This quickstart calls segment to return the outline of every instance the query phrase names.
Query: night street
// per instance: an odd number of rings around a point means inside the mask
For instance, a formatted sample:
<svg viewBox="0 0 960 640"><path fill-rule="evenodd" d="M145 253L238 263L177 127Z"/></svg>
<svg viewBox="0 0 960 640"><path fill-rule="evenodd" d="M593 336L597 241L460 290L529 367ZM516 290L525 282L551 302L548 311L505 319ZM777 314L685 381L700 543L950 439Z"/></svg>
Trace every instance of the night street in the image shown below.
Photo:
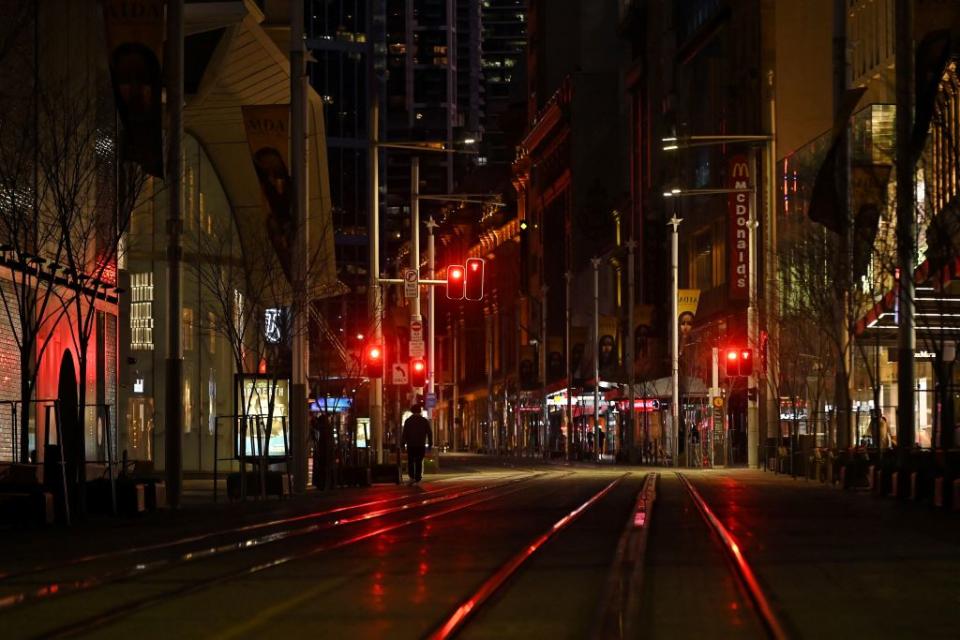
<svg viewBox="0 0 960 640"><path fill-rule="evenodd" d="M485 639L958 638L960 630L960 0L0 0L0 638L481 638Z"/></svg>
<svg viewBox="0 0 960 640"><path fill-rule="evenodd" d="M250 637L270 635L422 638L441 630L462 605L473 600L477 606L448 632L469 638L524 637L622 637L603 617L619 615L628 637L904 637L948 637L960 618L957 606L923 607L934 596L952 598L960 585L960 521L953 515L886 501L864 493L840 492L800 479L752 471L682 471L737 542L783 635L768 630L749 589L716 534L712 533L680 478L671 470L520 466L509 469L456 469L416 487L390 486L278 502L255 518L245 514L236 528L223 526L239 515L235 506L161 514L139 524L92 525L69 534L78 551L60 548L49 556L33 551L4 556L0 621L8 637ZM618 600L610 590L627 550L618 544L625 533L650 528L636 582ZM563 518L606 488L610 489L527 558L523 553ZM659 474L655 497L644 521L635 519L638 493L649 474ZM128 535L135 527L137 539L129 548L109 550L111 537ZM37 541L58 546L67 536L53 530ZM503 580L487 599L483 588L499 575Z"/></svg>

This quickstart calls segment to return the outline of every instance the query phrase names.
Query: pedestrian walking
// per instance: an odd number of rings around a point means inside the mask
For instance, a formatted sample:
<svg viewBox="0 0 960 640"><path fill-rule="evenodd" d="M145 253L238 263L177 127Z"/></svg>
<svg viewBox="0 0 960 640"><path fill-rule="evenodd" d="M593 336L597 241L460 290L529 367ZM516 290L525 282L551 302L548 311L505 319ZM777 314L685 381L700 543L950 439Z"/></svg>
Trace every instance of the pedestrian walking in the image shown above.
<svg viewBox="0 0 960 640"><path fill-rule="evenodd" d="M432 446L432 434L430 422L421 415L422 407L418 402L411 407L412 415L404 422L401 440L401 446L405 446L408 454L408 473L411 485L418 483L422 480L423 462L426 449Z"/></svg>

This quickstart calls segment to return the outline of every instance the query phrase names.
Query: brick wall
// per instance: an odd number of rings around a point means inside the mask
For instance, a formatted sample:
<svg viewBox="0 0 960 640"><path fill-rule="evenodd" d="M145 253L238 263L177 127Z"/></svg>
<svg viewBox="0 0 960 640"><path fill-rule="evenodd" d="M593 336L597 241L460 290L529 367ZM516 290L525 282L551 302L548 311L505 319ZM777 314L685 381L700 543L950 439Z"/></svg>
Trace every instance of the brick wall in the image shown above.
<svg viewBox="0 0 960 640"><path fill-rule="evenodd" d="M0 400L19 400L20 394L20 357L13 328L8 319L8 314L4 305L0 302ZM12 424L11 405L0 404L0 460L8 461L13 459ZM3 290L6 303L11 305L9 316L16 320L18 316L17 303L12 284L8 280L0 279L0 286Z"/></svg>

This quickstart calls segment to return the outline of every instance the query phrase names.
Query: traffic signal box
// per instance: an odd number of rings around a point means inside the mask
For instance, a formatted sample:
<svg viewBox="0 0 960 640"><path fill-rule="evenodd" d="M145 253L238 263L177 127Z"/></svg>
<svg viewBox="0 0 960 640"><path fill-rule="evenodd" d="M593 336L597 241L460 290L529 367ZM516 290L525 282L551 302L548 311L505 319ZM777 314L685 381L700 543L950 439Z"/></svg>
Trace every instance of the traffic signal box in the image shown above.
<svg viewBox="0 0 960 640"><path fill-rule="evenodd" d="M446 294L448 299L457 300L463 299L465 294L464 273L465 270L463 265L449 265L447 268L447 273Z"/></svg>
<svg viewBox="0 0 960 640"><path fill-rule="evenodd" d="M378 344L370 344L365 347L363 361L364 376L371 378L383 377L384 367L384 351L382 345Z"/></svg>
<svg viewBox="0 0 960 640"><path fill-rule="evenodd" d="M423 358L415 358L410 361L409 371L410 375L410 382L412 387L422 387L426 386L426 364Z"/></svg>
<svg viewBox="0 0 960 640"><path fill-rule="evenodd" d="M480 258L471 258L466 261L465 268L464 284L465 292L465 299L473 301L481 300L483 296L484 278L484 260Z"/></svg>
<svg viewBox="0 0 960 640"><path fill-rule="evenodd" d="M743 376L748 376L752 375L753 369L753 356L752 349L732 348L725 351L726 374L728 377Z"/></svg>

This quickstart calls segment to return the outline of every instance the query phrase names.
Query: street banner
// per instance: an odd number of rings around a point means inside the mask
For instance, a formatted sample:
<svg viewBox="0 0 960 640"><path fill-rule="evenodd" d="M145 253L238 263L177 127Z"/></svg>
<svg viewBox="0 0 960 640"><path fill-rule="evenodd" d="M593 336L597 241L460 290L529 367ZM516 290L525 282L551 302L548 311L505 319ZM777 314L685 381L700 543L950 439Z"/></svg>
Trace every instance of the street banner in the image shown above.
<svg viewBox="0 0 960 640"><path fill-rule="evenodd" d="M850 192L854 219L854 234L853 261L854 274L857 279L865 274L873 252L881 213L886 208L888 200L888 186L892 167L888 164L852 165L850 174L851 186Z"/></svg>
<svg viewBox="0 0 960 640"><path fill-rule="evenodd" d="M746 192L732 193L728 196L728 267L729 299L734 300L747 300L749 293L749 229L748 225L749 219L750 194ZM730 158L728 165L728 189L747 189L751 187L750 171L746 156L737 155Z"/></svg>
<svg viewBox="0 0 960 640"><path fill-rule="evenodd" d="M521 389L528 390L537 387L537 360L536 347L533 345L521 345L520 350L519 375Z"/></svg>
<svg viewBox="0 0 960 640"><path fill-rule="evenodd" d="M550 336L547 342L548 347L547 354L547 371L549 380L555 380L563 378L566 374L565 367L565 355L563 347L563 338L558 336Z"/></svg>
<svg viewBox="0 0 960 640"><path fill-rule="evenodd" d="M587 327L575 326L571 326L570 330L571 342L571 364L572 378L582 380L588 375L592 376L592 369L588 366L592 364L592 360L585 353L589 338L589 332Z"/></svg>
<svg viewBox="0 0 960 640"><path fill-rule="evenodd" d="M695 317L697 312L700 294L700 290L696 289L680 289L678 292L677 311L678 315L677 319L678 325L678 341L680 352L690 339L691 334L695 326Z"/></svg>
<svg viewBox="0 0 960 640"><path fill-rule="evenodd" d="M619 363L618 324L616 316L602 315L599 318L598 344L597 349L599 356L599 369L601 374L610 373L612 369L616 368Z"/></svg>
<svg viewBox="0 0 960 640"><path fill-rule="evenodd" d="M121 159L139 164L147 174L162 178L164 174L163 167L162 122L161 107L163 75L162 71L164 28L164 0L103 0L107 50L116 106L122 128L120 139Z"/></svg>
<svg viewBox="0 0 960 640"><path fill-rule="evenodd" d="M292 263L296 234L296 223L293 218L291 206L292 186L289 171L289 104L242 106L242 115L248 143L254 166L268 210L266 225L267 236L273 246L287 279L292 283Z"/></svg>

